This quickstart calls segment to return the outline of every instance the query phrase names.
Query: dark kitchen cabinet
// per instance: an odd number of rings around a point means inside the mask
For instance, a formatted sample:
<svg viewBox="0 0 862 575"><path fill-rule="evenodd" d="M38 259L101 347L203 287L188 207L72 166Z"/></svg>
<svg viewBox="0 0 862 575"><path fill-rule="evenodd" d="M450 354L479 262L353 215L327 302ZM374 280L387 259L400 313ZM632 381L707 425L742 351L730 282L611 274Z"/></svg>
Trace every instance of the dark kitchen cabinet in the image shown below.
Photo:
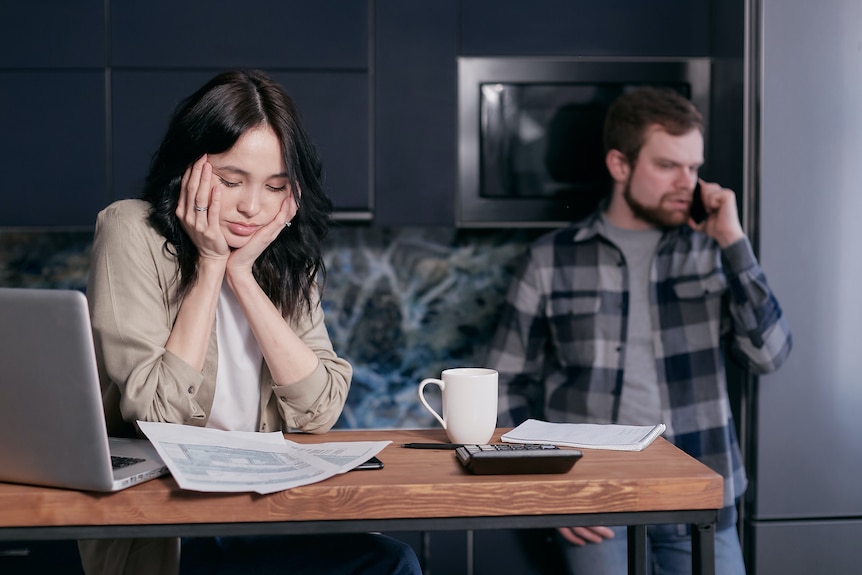
<svg viewBox="0 0 862 575"><path fill-rule="evenodd" d="M72 2L48 2L42 0L25 2L10 1L0 3L0 69L17 69L98 68L105 66L105 47L104 0L76 0ZM0 88L5 89L5 81Z"/></svg>
<svg viewBox="0 0 862 575"><path fill-rule="evenodd" d="M271 0L212 0L205 5L164 0L82 0L72 9L55 2L6 2L0 10L0 74L3 104L15 113L0 117L0 126L20 139L6 138L0 153L28 170L16 170L2 193L6 204L16 206L0 215L0 227L47 227L92 226L97 210L113 200L138 195L151 156L177 101L217 72L229 68L263 68L280 81L295 99L325 163L327 189L333 199L338 219L369 222L381 226L455 226L458 177L458 57L463 56L709 56L714 42L710 23L718 9L715 0L659 0L649 5L633 0L592 3L546 0L527 3L517 0L329 0L322 2ZM46 190L41 181L64 181L63 189Z"/></svg>
<svg viewBox="0 0 862 575"><path fill-rule="evenodd" d="M380 225L454 226L455 217L455 199L457 148L457 39L458 4L455 0L412 2L397 0L379 0L375 2L374 145L374 223Z"/></svg>
<svg viewBox="0 0 862 575"><path fill-rule="evenodd" d="M650 2L615 0L600 2L572 2L568 0L535 0L528 2L517 0L469 0L460 3L460 19L461 55L466 56L636 56L653 57L670 56L679 57L708 55L710 51L709 21L714 0L657 0Z"/></svg>
<svg viewBox="0 0 862 575"><path fill-rule="evenodd" d="M273 78L281 84L296 102L305 123L324 160L325 184L339 211L369 211L368 96L368 80L365 72L291 71L269 71ZM172 111L177 102L208 80L215 72L207 70L133 70L119 69L112 74L113 116L113 181L114 199L138 196L149 165L150 157L162 138Z"/></svg>
<svg viewBox="0 0 862 575"><path fill-rule="evenodd" d="M231 0L210 0L203 13L198 5L162 0L151 2L112 2L111 17L111 55L114 67L112 120L114 128L113 186L115 199L137 195L147 170L149 158L162 136L174 104L216 73L229 68L264 68L293 97L324 161L326 187L339 212L368 212L370 208L369 185L368 42L368 1L344 0L308 3L277 0L252 0L239 4Z"/></svg>
<svg viewBox="0 0 862 575"><path fill-rule="evenodd" d="M266 69L367 70L368 2L360 0L329 0L318 2L306 2L275 0L209 0L205 2L178 2L174 0L147 0L127 1L107 0L110 5L111 34L110 39L112 65L119 67L179 68L184 69L204 68L221 69L252 66Z"/></svg>
<svg viewBox="0 0 862 575"><path fill-rule="evenodd" d="M0 130L4 136L0 148L3 170L3 185L0 189L0 227L80 226L90 224L96 208L108 198L105 171L106 142L104 65L105 61L103 0L81 0L74 3L53 3L48 11L43 2L0 2Z"/></svg>
<svg viewBox="0 0 862 575"><path fill-rule="evenodd" d="M111 79L112 109L112 154L110 160L112 164L112 200L135 197L140 195L150 160L166 130L172 110L181 99L190 94L213 75L211 71L196 70L192 71L148 70L131 70L119 69L112 72Z"/></svg>
<svg viewBox="0 0 862 575"><path fill-rule="evenodd" d="M0 70L0 131L3 135L0 152L3 168L3 182L0 193L3 208L0 212L0 227L71 227L92 225L96 212L108 199L105 171L106 141L104 72L98 69L76 70L34 70Z"/></svg>
<svg viewBox="0 0 862 575"><path fill-rule="evenodd" d="M140 1L82 0L71 7L55 2L8 2L0 7L0 80L0 127L7 136L0 148L7 167L1 199L6 207L0 214L0 227L52 229L93 226L97 212L114 199L138 196L153 152L164 133L174 105L219 71L232 68L262 68L271 74L293 97L324 160L326 186L340 214L370 213L369 20L371 0L331 0L311 3L276 0L211 0L204 5L160 0Z"/></svg>

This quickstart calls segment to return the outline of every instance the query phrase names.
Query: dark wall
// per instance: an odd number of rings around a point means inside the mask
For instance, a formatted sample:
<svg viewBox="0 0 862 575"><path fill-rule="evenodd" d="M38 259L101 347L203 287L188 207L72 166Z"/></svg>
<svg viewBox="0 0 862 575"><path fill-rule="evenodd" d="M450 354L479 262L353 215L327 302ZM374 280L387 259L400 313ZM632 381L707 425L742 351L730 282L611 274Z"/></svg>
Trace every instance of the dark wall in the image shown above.
<svg viewBox="0 0 862 575"><path fill-rule="evenodd" d="M692 0L609 0L602 2L558 0L328 0L314 3L295 0L210 0L206 2L79 0L73 3L37 0L0 4L0 127L5 135L0 150L5 167L0 227L90 227L98 210L115 199L137 196L150 159L176 102L217 72L227 68L264 68L273 74L295 99L321 151L327 171L327 184L341 219L371 222L383 226L452 226L454 219L457 155L457 56L462 55L647 56L704 57L741 52L741 31L731 23L742 18L742 1Z"/></svg>

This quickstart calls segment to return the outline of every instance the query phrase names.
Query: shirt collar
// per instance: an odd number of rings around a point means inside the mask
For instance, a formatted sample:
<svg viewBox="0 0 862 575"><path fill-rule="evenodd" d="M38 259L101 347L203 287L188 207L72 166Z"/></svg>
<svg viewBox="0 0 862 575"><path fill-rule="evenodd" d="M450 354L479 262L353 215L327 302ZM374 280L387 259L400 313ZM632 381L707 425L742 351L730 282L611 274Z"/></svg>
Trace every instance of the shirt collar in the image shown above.
<svg viewBox="0 0 862 575"><path fill-rule="evenodd" d="M602 220L602 214L608 203L603 201L601 205L591 214L577 225L573 238L573 243L578 243L590 240L598 236L606 237L602 232L603 223ZM662 242L672 238L688 236L694 231L685 224L670 228L662 228Z"/></svg>

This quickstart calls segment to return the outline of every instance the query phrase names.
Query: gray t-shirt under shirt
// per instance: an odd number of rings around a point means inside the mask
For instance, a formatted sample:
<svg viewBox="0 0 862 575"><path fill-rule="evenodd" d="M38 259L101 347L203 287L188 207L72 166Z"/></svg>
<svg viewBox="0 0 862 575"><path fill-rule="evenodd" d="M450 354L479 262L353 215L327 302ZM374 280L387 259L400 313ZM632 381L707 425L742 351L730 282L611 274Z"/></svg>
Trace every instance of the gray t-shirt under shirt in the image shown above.
<svg viewBox="0 0 862 575"><path fill-rule="evenodd" d="M629 283L629 307L626 339L623 388L618 423L629 425L654 425L662 422L660 390L658 386L653 341L653 332L650 314L649 287L651 265L662 234L661 230L631 230L615 227L602 217L602 231L621 251L625 259Z"/></svg>

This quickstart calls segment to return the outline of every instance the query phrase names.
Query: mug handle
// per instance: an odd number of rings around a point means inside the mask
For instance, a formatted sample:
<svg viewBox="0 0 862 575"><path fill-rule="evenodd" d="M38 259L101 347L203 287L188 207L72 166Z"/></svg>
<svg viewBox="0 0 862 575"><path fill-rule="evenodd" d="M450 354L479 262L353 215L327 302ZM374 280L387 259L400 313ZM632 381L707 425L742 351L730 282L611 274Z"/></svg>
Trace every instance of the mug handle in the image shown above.
<svg viewBox="0 0 862 575"><path fill-rule="evenodd" d="M442 380L433 378L427 378L420 383L418 389L418 394L420 401L423 405L440 423L445 430L447 428L446 423L442 417L426 402L423 391L426 385L430 384L439 386L442 394L445 384Z"/></svg>

